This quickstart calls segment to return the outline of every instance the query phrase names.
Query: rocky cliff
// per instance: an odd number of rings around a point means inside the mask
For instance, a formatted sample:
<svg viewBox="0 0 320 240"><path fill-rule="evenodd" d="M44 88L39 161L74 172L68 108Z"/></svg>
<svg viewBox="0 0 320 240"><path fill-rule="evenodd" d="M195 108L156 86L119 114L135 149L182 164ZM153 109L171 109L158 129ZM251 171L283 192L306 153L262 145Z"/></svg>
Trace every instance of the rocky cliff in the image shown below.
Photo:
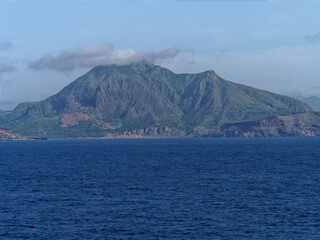
<svg viewBox="0 0 320 240"><path fill-rule="evenodd" d="M15 134L10 131L6 129L0 128L0 141L16 141L29 140L29 138L20 136L16 134Z"/></svg>

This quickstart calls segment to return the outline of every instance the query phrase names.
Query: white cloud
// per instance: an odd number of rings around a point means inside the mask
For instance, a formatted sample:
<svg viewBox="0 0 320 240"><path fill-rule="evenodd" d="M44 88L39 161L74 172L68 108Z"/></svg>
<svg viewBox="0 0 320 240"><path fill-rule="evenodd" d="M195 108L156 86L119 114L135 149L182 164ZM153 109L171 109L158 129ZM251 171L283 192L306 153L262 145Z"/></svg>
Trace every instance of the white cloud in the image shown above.
<svg viewBox="0 0 320 240"><path fill-rule="evenodd" d="M122 49L118 50L114 48L112 44L101 44L103 45L89 46L85 46L69 51L64 51L57 55L53 55L47 54L32 62L29 67L35 70L51 69L59 71L71 71L76 68L80 68L84 67L88 68L93 67L99 65L109 65L113 64L122 65L131 63L144 61L154 63L161 60L173 58L178 54L179 54L180 50L176 49L168 49L161 51L156 52L146 51L138 51L132 48Z"/></svg>

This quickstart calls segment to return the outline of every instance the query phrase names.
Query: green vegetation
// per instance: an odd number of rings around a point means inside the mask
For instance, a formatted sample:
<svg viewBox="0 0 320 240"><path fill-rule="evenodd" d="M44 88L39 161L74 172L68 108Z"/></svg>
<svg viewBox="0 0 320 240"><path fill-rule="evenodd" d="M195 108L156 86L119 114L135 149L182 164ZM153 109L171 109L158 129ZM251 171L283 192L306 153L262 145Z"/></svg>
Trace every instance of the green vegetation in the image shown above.
<svg viewBox="0 0 320 240"><path fill-rule="evenodd" d="M183 132L187 134L193 131L204 133L218 130L223 124L240 122L257 116L280 115L287 115L313 111L308 105L295 99L224 80L212 71L196 74L176 74L159 66L144 63L121 66L98 66L79 78L56 94L40 102L32 103L22 103L11 111L0 112L0 127L9 129L16 133L26 136L55 138L92 137L114 136L122 134L126 131L156 127L166 127Z"/></svg>

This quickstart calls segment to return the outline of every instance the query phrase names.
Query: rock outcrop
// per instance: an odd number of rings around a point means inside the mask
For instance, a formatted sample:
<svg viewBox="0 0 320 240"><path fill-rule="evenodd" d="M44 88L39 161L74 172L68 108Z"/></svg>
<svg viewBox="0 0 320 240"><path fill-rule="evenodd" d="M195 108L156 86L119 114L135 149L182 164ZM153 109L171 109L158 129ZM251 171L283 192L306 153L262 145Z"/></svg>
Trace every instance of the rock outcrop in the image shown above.
<svg viewBox="0 0 320 240"><path fill-rule="evenodd" d="M125 131L122 135L125 137L137 138L142 137L183 137L185 136L184 132L176 130L166 127L153 127L149 128L143 129L138 129L130 131Z"/></svg>
<svg viewBox="0 0 320 240"><path fill-rule="evenodd" d="M307 137L320 136L320 117L318 114L310 113L300 114L284 116L270 116L255 120L247 121L236 123L224 124L217 132L213 132L206 135L208 137L303 137Z"/></svg>
<svg viewBox="0 0 320 240"><path fill-rule="evenodd" d="M16 134L15 134L10 131L6 129L0 128L0 141L18 141L29 140L29 138L20 136Z"/></svg>

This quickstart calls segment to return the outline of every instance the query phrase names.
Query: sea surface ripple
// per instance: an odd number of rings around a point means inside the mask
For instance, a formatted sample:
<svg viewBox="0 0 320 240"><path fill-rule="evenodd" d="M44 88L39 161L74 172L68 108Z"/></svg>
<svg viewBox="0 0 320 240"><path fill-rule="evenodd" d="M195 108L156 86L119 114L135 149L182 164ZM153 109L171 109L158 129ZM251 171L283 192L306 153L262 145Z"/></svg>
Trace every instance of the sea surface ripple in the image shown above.
<svg viewBox="0 0 320 240"><path fill-rule="evenodd" d="M52 141L8 142L0 142L0 239L227 239L319 239L320 233L320 138L270 138L268 139L132 139L84 140Z"/></svg>

